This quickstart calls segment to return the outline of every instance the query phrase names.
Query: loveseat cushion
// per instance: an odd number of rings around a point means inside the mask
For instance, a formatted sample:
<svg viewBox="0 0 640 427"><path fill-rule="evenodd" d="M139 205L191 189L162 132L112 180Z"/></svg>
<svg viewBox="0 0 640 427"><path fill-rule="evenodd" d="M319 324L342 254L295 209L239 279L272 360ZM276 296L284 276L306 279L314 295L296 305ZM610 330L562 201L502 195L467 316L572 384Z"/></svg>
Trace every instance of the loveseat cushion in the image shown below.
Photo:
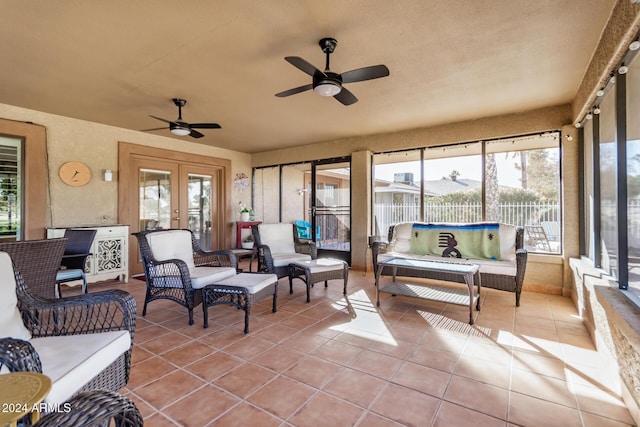
<svg viewBox="0 0 640 427"><path fill-rule="evenodd" d="M290 254L295 253L295 246L293 238L293 225L288 223L278 223L276 224L259 224L258 229L260 237L260 244L269 246L272 255L281 253Z"/></svg>
<svg viewBox="0 0 640 427"><path fill-rule="evenodd" d="M232 267L206 267L194 267L189 269L191 284L193 289L200 289L212 283L218 283L222 280L236 275L236 269Z"/></svg>
<svg viewBox="0 0 640 427"><path fill-rule="evenodd" d="M21 314L17 306L17 302L16 285L12 261L9 255L5 252L0 252L0 275L3 279L3 283L0 283L0 337L10 337L18 339L27 340L31 339L31 333L25 326L22 319Z"/></svg>
<svg viewBox="0 0 640 427"><path fill-rule="evenodd" d="M160 231L147 234L146 237L154 258L159 261L163 261L171 259L179 259L185 262L189 268L195 267L193 255L193 250L191 237L191 233L187 230L167 230L165 231Z"/></svg>
<svg viewBox="0 0 640 427"><path fill-rule="evenodd" d="M62 403L66 401L87 383L129 349L131 345L131 338L128 331L110 331L101 333L33 338L30 342L37 352L42 363L43 374L47 375L52 381L52 389L44 400L48 403Z"/></svg>

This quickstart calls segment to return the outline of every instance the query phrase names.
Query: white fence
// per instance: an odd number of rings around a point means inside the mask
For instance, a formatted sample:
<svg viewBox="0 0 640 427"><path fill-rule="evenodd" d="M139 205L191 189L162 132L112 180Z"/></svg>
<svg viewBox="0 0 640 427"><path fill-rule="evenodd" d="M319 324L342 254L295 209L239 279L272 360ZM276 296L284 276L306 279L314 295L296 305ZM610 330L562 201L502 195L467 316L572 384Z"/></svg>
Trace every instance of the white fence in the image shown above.
<svg viewBox="0 0 640 427"><path fill-rule="evenodd" d="M553 201L539 202L504 203L499 205L500 218L491 218L503 223L517 225L538 225L544 222L560 222L559 202ZM437 204L426 202L424 222L456 222L461 223L482 221L482 203L456 204ZM390 225L400 222L420 221L420 205L403 205L375 204L375 217L378 227L378 232L385 237Z"/></svg>

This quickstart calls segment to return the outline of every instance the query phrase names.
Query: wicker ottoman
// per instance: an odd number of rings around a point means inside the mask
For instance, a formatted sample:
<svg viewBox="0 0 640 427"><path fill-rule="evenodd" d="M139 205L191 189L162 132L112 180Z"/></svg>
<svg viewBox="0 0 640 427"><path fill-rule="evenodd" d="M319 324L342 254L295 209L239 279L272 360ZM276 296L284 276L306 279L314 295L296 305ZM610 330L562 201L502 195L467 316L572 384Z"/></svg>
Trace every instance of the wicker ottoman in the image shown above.
<svg viewBox="0 0 640 427"><path fill-rule="evenodd" d="M297 261L289 264L289 275L290 293L293 293L292 280L298 278L304 281L306 285L307 298L306 301L310 302L310 287L314 284L318 282L324 281L327 288L328 280L337 279L342 279L344 282L343 294L346 295L347 291L348 273L348 264L342 260L327 258L321 258L319 259L304 261Z"/></svg>
<svg viewBox="0 0 640 427"><path fill-rule="evenodd" d="M245 311L245 323L244 334L249 333L249 320L250 308L256 303L262 299L269 296L273 296L273 313L277 311L276 305L277 297L277 287L278 279L275 274L241 273L223 280L218 283L205 286L202 290L204 326L204 328L208 328L208 308L215 305L226 304L234 306Z"/></svg>

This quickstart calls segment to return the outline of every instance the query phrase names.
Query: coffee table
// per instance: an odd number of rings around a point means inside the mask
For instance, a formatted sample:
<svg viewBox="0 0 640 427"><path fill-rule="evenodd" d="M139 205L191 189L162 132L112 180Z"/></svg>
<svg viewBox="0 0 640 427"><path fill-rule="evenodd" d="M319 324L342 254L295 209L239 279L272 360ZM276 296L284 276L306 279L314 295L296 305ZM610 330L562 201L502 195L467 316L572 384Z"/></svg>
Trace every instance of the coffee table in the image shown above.
<svg viewBox="0 0 640 427"><path fill-rule="evenodd" d="M375 277L376 297L376 305L380 307L380 292L390 293L394 295L400 295L460 305L469 305L469 324L473 324L473 304L476 303L476 310L480 310L481 279L479 273L479 264L467 264L443 261L402 258L390 258L379 262ZM399 283L395 280L398 267L405 269L423 270L454 274L462 277L469 290L465 290L419 283ZM379 285L380 276L384 267L391 267L393 278L392 283L382 288ZM474 292L474 285L477 285L477 293Z"/></svg>

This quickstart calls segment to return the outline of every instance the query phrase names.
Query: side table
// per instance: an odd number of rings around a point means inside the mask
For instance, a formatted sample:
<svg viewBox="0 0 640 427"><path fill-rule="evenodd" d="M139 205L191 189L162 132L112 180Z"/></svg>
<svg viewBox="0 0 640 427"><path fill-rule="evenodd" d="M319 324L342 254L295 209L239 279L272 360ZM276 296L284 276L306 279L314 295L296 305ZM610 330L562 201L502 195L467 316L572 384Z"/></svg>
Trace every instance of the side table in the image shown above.
<svg viewBox="0 0 640 427"><path fill-rule="evenodd" d="M44 399L51 389L51 381L49 377L40 373L32 372L15 372L1 375L0 376L0 403L1 407L0 416L0 425L4 426L9 425L13 427L17 426L17 421L26 415L32 412L31 419L34 425L39 419L39 405Z"/></svg>

